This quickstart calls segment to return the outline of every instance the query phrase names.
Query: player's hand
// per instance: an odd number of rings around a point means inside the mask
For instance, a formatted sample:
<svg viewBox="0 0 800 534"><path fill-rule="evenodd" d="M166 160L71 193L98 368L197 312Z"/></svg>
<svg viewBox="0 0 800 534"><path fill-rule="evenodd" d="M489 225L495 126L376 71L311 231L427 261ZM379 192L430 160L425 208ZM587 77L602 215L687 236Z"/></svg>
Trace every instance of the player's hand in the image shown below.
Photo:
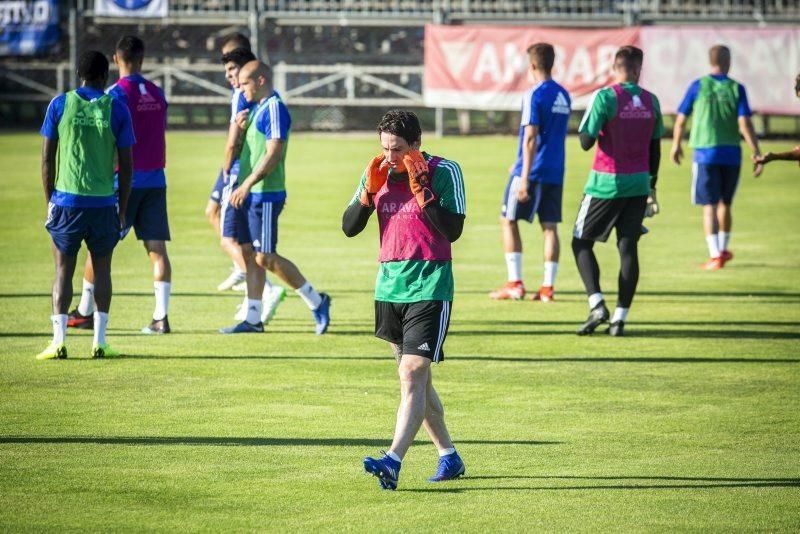
<svg viewBox="0 0 800 534"><path fill-rule="evenodd" d="M243 205L247 198L250 192L250 188L251 187L242 182L236 190L232 192L229 198L229 204L235 208L238 209Z"/></svg>
<svg viewBox="0 0 800 534"><path fill-rule="evenodd" d="M655 215L660 213L660 206L658 202L655 189L651 189L651 192L647 199L647 201L645 213L645 217L652 217Z"/></svg>
<svg viewBox="0 0 800 534"><path fill-rule="evenodd" d="M249 110L242 110L236 114L235 121L238 127L242 130L246 130L247 124L247 119L249 114Z"/></svg>
<svg viewBox="0 0 800 534"><path fill-rule="evenodd" d="M372 197L379 192L386 182L388 178L389 165L382 153L372 159L367 167L366 172L365 188L362 192L360 199L361 204L368 207L373 205Z"/></svg>
<svg viewBox="0 0 800 534"><path fill-rule="evenodd" d="M761 155L757 153L758 154L754 154L753 159L754 157L753 174L755 178L757 178L762 174L764 166L764 162L755 161L755 158L757 158L761 157Z"/></svg>
<svg viewBox="0 0 800 534"><path fill-rule="evenodd" d="M436 197L431 188L428 165L420 151L416 150L412 150L403 157L403 162L408 172L410 190L415 196L419 206L424 207L435 200Z"/></svg>
<svg viewBox="0 0 800 534"><path fill-rule="evenodd" d="M120 228L121 235L124 230L125 230L126 226L126 215L125 211L119 211L118 213L118 217Z"/></svg>
<svg viewBox="0 0 800 534"><path fill-rule="evenodd" d="M679 144L673 144L671 149L670 156L671 159L675 164L680 165L683 157L684 156L682 148Z"/></svg>
<svg viewBox="0 0 800 534"><path fill-rule="evenodd" d="M517 199L519 203L524 203L530 200L529 189L528 184L528 180L524 180L520 179L520 184L517 190Z"/></svg>
<svg viewBox="0 0 800 534"><path fill-rule="evenodd" d="M770 152L765 153L767 154L755 154L751 156L751 160L754 165L759 164L764 165L774 160L774 153Z"/></svg>

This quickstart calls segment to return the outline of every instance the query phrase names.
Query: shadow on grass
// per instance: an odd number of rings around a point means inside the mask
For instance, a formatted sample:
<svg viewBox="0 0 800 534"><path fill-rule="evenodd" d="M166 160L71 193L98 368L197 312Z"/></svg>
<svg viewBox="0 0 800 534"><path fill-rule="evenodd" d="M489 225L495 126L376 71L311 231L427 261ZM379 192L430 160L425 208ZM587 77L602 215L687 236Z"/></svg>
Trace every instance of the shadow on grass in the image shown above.
<svg viewBox="0 0 800 534"><path fill-rule="evenodd" d="M106 437L94 436L0 436L0 444L80 444L103 445L178 445L201 446L272 446L276 447L291 446L340 447L386 447L391 440L366 438L283 438L231 437L181 436L110 436ZM515 440L458 440L461 444L536 446L543 445L561 445L565 442L553 441ZM415 445L431 444L426 441L414 440Z"/></svg>
<svg viewBox="0 0 800 534"><path fill-rule="evenodd" d="M625 337L641 339L645 338L666 339L747 339L779 340L784 339L793 340L800 339L800 332L751 330L713 329L680 329L670 330L639 328L635 323L629 326L626 325ZM457 337L490 336L527 336L532 334L537 335L575 335L573 329L543 330L520 330L514 331L475 329L468 330L451 330L447 335ZM604 333L605 327L601 326L595 333L596 337L607 337ZM574 327L577 323L571 323Z"/></svg>
<svg viewBox="0 0 800 534"><path fill-rule="evenodd" d="M465 477L463 481L478 480L536 480L549 481L556 480L573 481L578 480L590 482L585 485L569 485L517 486L507 487L499 486L487 487L455 486L458 482L452 482L445 485L427 488L413 488L400 491L429 493L433 492L456 493L475 491L564 491L597 490L643 490L666 489L711 489L734 488L791 488L800 487L800 478L728 478L706 477L648 476L602 476L594 477L572 476L526 476L511 475L507 476L483 476ZM600 484L599 481L624 482L615 484Z"/></svg>

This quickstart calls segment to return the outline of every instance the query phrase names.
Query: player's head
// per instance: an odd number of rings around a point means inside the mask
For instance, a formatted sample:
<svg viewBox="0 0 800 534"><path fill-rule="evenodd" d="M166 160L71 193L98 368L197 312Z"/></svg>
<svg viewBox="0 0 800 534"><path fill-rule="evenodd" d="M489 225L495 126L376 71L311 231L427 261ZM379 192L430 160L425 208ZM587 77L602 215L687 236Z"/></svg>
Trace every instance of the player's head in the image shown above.
<svg viewBox="0 0 800 534"><path fill-rule="evenodd" d="M233 88L239 86L238 78L241 67L250 62L256 60L255 56L250 50L242 48L237 48L237 49L222 55L221 61L225 70L225 76Z"/></svg>
<svg viewBox="0 0 800 534"><path fill-rule="evenodd" d="M527 50L529 59L529 63L532 71L541 73L541 74L549 77L553 68L555 57L554 47L548 43L541 42L531 45Z"/></svg>
<svg viewBox="0 0 800 534"><path fill-rule="evenodd" d="M77 74L80 80L87 85L103 88L108 80L109 67L109 63L105 55L98 51L90 50L81 54L77 63Z"/></svg>
<svg viewBox="0 0 800 534"><path fill-rule="evenodd" d="M709 64L716 70L718 69L721 73L726 74L729 72L731 64L731 51L727 46L721 45L715 45L709 49Z"/></svg>
<svg viewBox="0 0 800 534"><path fill-rule="evenodd" d="M272 86L273 80L272 69L267 65L257 60L254 60L247 63L240 68L238 82L239 80L239 86L248 102L256 102L269 95L272 91Z"/></svg>
<svg viewBox="0 0 800 534"><path fill-rule="evenodd" d="M243 48L250 51L252 49L250 41L244 34L236 32L225 36L221 39L221 52L223 55L239 48Z"/></svg>
<svg viewBox="0 0 800 534"><path fill-rule="evenodd" d="M613 67L614 74L617 82L630 82L637 83L640 75L643 62L643 50L634 46L623 46L616 52Z"/></svg>
<svg viewBox="0 0 800 534"><path fill-rule="evenodd" d="M398 170L404 170L402 160L403 156L412 150L418 150L421 145L421 126L418 118L413 112L402 110L391 110L384 115L378 125L377 130L384 155L390 166Z"/></svg>
<svg viewBox="0 0 800 534"><path fill-rule="evenodd" d="M117 42L113 59L118 66L123 65L138 70L140 69L144 58L145 48L144 42L138 36L128 35L123 37Z"/></svg>

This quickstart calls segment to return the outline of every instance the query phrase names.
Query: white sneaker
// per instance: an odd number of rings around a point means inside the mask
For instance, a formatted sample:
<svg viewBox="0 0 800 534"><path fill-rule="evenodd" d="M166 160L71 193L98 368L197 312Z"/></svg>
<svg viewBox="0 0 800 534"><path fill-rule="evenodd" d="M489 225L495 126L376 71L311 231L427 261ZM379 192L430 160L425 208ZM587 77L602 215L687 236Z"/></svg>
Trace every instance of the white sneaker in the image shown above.
<svg viewBox="0 0 800 534"><path fill-rule="evenodd" d="M273 285L267 298L263 299L262 312L261 320L266 325L274 316L279 305L284 299L286 295L286 291L284 287L275 285Z"/></svg>
<svg viewBox="0 0 800 534"><path fill-rule="evenodd" d="M246 280L234 284L231 289L234 291L241 292L246 292L247 288L247 284Z"/></svg>
<svg viewBox="0 0 800 534"><path fill-rule="evenodd" d="M217 290L220 291L226 291L231 289L237 284L246 280L246 273L242 272L238 270L234 270L223 282L218 285Z"/></svg>
<svg viewBox="0 0 800 534"><path fill-rule="evenodd" d="M247 316L247 307L246 303L242 303L237 306L237 310L234 316L234 319L241 322L246 320Z"/></svg>

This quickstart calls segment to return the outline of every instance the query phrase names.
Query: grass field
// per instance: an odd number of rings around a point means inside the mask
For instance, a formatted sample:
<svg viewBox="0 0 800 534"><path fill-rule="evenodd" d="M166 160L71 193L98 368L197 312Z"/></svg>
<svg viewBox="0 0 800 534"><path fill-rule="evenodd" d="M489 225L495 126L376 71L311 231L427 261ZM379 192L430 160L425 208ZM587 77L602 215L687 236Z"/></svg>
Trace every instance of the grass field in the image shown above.
<svg viewBox="0 0 800 534"><path fill-rule="evenodd" d="M800 175L795 165L773 163L758 181L745 172L737 199L732 247L737 257L721 272L703 272L697 267L706 257L699 210L689 204L689 169L663 162L659 190L663 210L640 245L642 274L625 339L572 334L588 312L568 242L590 158L570 139L562 237L564 244L555 304L490 302L486 294L505 280L496 214L516 141L510 137L430 138L425 148L461 162L466 179L468 215L463 237L454 245L456 293L446 359L434 372L453 436L467 465L467 478L434 486L424 481L435 470L436 454L423 432L405 460L398 492L379 492L376 481L362 473L361 458L389 446L399 389L388 347L372 336L372 292L376 269L377 233L374 220L361 237L345 239L339 219L363 167L379 146L373 137L296 135L288 159L289 202L281 220L280 252L294 259L314 285L334 296L330 334L317 338L308 309L292 294L262 336L222 337L215 330L231 323L239 295L214 291L229 268L202 213L221 158L222 134L171 133L168 166L174 278L170 317L172 336L141 337L153 305L148 259L131 236L116 249L109 341L128 356L112 361L88 360L91 334L69 332L69 360L39 363L32 357L50 341L50 286L53 274L39 175L40 140L36 135L1 134L0 308L5 319L0 326L0 531L531 531L797 531L800 526ZM525 227L526 281L533 288L541 282L541 232ZM613 243L598 247L606 293L614 297L618 261Z"/></svg>

